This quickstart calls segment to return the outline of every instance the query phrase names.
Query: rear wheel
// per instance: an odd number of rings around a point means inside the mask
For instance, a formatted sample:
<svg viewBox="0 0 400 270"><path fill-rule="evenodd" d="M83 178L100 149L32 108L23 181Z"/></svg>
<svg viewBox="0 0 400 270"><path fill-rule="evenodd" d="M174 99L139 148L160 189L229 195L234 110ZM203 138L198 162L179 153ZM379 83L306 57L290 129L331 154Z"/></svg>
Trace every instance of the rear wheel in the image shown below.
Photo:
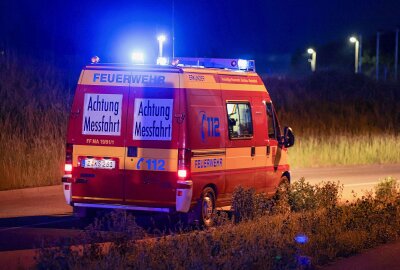
<svg viewBox="0 0 400 270"><path fill-rule="evenodd" d="M210 187L206 187L203 191L197 208L196 214L201 225L204 225L205 227L209 227L213 226L213 215L215 207L215 194L214 190Z"/></svg>

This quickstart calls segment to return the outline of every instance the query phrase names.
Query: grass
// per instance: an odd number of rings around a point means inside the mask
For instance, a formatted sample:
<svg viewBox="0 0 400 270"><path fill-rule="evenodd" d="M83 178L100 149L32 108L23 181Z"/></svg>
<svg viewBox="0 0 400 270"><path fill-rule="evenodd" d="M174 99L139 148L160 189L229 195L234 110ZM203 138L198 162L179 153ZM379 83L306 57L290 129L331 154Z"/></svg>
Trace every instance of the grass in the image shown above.
<svg viewBox="0 0 400 270"><path fill-rule="evenodd" d="M97 240L91 236L100 234L92 228L104 228L97 225L85 231L86 238L95 242L87 242L77 252L69 245L41 249L37 257L37 269L107 269L112 265L114 269L309 269L326 264L339 257L349 256L371 247L398 239L400 235L400 191L396 179L388 178L375 187L375 191L367 194L362 198L339 205L342 187L339 183L329 182L318 185L311 185L303 179L287 188L287 192L280 192L271 199L239 187L235 192L235 215L241 215L232 219L220 219L218 227L204 230L173 234L154 239L143 238L143 230L137 229L132 218L124 214L114 214L103 220L107 224L124 224L116 226L115 239L106 239L112 243L105 249L101 249L96 242L105 240L101 235Z"/></svg>
<svg viewBox="0 0 400 270"><path fill-rule="evenodd" d="M0 170L0 190L28 187L50 185L59 183L63 168L65 137L68 112L72 96L67 86L66 72L53 65L46 65L45 62L27 57L23 57L13 54L0 56Z"/></svg>
<svg viewBox="0 0 400 270"><path fill-rule="evenodd" d="M332 137L343 135L352 136L376 134L381 135L398 135L400 131L400 89L400 84L378 82L363 76L333 72L320 72L312 76L302 79L282 79L266 78L265 83L276 106L281 124L291 126L297 134L306 136L325 137Z"/></svg>
<svg viewBox="0 0 400 270"><path fill-rule="evenodd" d="M394 164L400 162L400 157L398 149L400 149L400 135L376 135L343 135L322 137L310 136L297 136L295 145L289 149L289 162L293 168L308 167L334 166L341 165L372 164Z"/></svg>
<svg viewBox="0 0 400 270"><path fill-rule="evenodd" d="M297 138L296 144L290 150L290 160L293 167L326 166L381 163L400 163L400 156L397 151L400 142L400 84L392 84L378 83L365 77L331 72L332 73L319 73L304 79L288 79L280 80L266 77L265 82L274 102L282 125L292 126ZM71 71L65 67L59 67L53 62L45 58L34 58L6 51L0 58L0 190L58 184L63 173L64 154L67 120L78 76L80 70Z"/></svg>

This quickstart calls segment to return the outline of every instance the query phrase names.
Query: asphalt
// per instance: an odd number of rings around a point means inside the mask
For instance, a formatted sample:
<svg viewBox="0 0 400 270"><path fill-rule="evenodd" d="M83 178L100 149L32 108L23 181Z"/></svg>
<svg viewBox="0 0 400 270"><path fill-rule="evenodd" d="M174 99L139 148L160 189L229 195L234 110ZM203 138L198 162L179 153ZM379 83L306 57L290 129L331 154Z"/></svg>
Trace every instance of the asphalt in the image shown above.
<svg viewBox="0 0 400 270"><path fill-rule="evenodd" d="M400 240L394 241L396 242L386 244L364 251L359 254L346 258L340 258L328 265L321 268L321 269L326 270L395 270L400 269Z"/></svg>

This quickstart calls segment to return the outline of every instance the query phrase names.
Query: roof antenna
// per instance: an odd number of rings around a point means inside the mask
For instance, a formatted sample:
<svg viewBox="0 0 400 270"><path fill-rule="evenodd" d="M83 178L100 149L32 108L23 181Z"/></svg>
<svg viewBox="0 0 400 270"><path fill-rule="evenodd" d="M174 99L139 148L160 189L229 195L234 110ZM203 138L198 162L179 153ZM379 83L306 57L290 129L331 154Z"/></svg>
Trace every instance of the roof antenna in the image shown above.
<svg viewBox="0 0 400 270"><path fill-rule="evenodd" d="M174 14L175 10L174 5L174 0L172 0L172 58L174 61L175 55L175 50L174 45L175 37L174 33L175 35L174 19Z"/></svg>

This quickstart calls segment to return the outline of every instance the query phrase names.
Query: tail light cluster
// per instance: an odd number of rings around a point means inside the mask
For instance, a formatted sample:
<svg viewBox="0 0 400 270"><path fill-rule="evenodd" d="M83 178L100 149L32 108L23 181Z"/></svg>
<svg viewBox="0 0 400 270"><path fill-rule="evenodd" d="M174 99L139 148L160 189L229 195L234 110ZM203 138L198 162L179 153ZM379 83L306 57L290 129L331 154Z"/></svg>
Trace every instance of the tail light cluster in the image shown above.
<svg viewBox="0 0 400 270"><path fill-rule="evenodd" d="M183 148L179 148L181 149L178 149L178 177L183 180L189 178L190 178L190 174L191 162L192 153L190 149Z"/></svg>
<svg viewBox="0 0 400 270"><path fill-rule="evenodd" d="M66 175L68 175L72 174L72 163L73 149L73 145L71 144L66 144L66 156L64 170Z"/></svg>

